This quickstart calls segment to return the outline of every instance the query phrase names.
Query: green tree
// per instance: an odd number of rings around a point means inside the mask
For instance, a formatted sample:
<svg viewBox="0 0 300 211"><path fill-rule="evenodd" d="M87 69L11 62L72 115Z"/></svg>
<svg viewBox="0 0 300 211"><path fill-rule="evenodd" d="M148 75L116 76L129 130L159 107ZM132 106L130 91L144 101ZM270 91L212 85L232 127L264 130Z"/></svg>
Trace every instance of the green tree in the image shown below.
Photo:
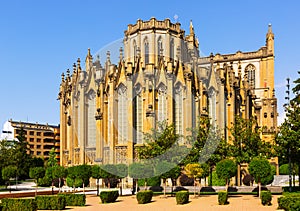
<svg viewBox="0 0 300 211"><path fill-rule="evenodd" d="M56 165L58 166L53 166L52 169L52 178L57 179L58 177L59 183L59 193L61 190L61 179L66 177L67 175L67 170L62 166Z"/></svg>
<svg viewBox="0 0 300 211"><path fill-rule="evenodd" d="M8 186L10 186L10 178L16 177L17 168L14 166L8 166L2 169L2 175L3 181L4 179L7 183L8 181ZM11 193L11 186L9 190ZM6 188L7 190L7 187Z"/></svg>
<svg viewBox="0 0 300 211"><path fill-rule="evenodd" d="M29 173L29 177L33 179L35 179L36 187L36 191L35 195L37 195L37 191L38 181L39 178L43 178L45 174L45 169L42 167L33 167L35 168L30 168Z"/></svg>
<svg viewBox="0 0 300 211"><path fill-rule="evenodd" d="M113 164L107 164L100 167L104 170L103 173L103 178L107 180L108 182L108 188L112 187L111 186L111 180L115 178L117 178L117 170L115 165Z"/></svg>
<svg viewBox="0 0 300 211"><path fill-rule="evenodd" d="M218 178L224 179L226 182L226 189L228 192L228 186L230 179L231 178L236 175L237 170L237 166L235 162L233 160L229 159L225 159L217 163L216 167L216 171Z"/></svg>
<svg viewBox="0 0 300 211"><path fill-rule="evenodd" d="M68 167L67 170L67 179L70 178L70 180L74 181L72 182L73 188L73 192L75 192L75 180L77 176L77 166L70 166L72 167Z"/></svg>
<svg viewBox="0 0 300 211"><path fill-rule="evenodd" d="M78 178L82 180L83 184L83 192L85 192L85 181L88 181L90 178L92 173L91 170L91 166L89 165L84 164L82 165L77 166L77 173L76 178Z"/></svg>
<svg viewBox="0 0 300 211"><path fill-rule="evenodd" d="M254 178L256 183L258 183L259 189L259 197L260 199L261 189L261 183L262 179L266 178L267 177L271 174L271 166L268 160L264 158L254 158L249 164L249 172Z"/></svg>
<svg viewBox="0 0 300 211"><path fill-rule="evenodd" d="M135 186L134 184L134 186L136 189L135 191L137 192L137 183L138 179L145 179L145 187L147 182L146 180L147 178L151 178L153 176L154 172L152 165L142 163L138 162L136 162L131 164L130 164L128 168L128 173L130 177L134 179Z"/></svg>
<svg viewBox="0 0 300 211"><path fill-rule="evenodd" d="M123 185L122 181L123 181L122 179L128 176L128 166L125 164L116 164L116 175L119 180L120 184L121 182L120 189L120 195L122 195L122 191Z"/></svg>
<svg viewBox="0 0 300 211"><path fill-rule="evenodd" d="M185 166L184 170L187 176L194 179L194 196L196 196L196 181L197 177L199 179L202 177L203 169L202 169L200 164L198 163L190 163Z"/></svg>
<svg viewBox="0 0 300 211"><path fill-rule="evenodd" d="M91 177L97 180L96 185L97 183L97 197L99 194L99 179L103 178L103 168L102 170L101 166L97 165L93 165L91 168Z"/></svg>
<svg viewBox="0 0 300 211"><path fill-rule="evenodd" d="M51 167L58 166L58 160L56 158L55 148L52 148L49 153L49 157L46 163L47 163L46 165L47 167Z"/></svg>
<svg viewBox="0 0 300 211"><path fill-rule="evenodd" d="M243 163L249 163L254 158L258 156L263 155L268 158L272 157L274 151L271 144L267 142L262 141L260 137L260 132L257 126L256 127L256 122L253 118L248 120L238 116L235 116L235 121L232 125L230 129L231 136L229 138L231 142L230 151L231 155L235 158L238 165L238 185L242 184L241 183L241 179L240 166Z"/></svg>
<svg viewBox="0 0 300 211"><path fill-rule="evenodd" d="M166 180L169 178L173 179L172 180L172 189L173 187L173 180L178 178L180 176L181 172L181 170L179 166L174 163L171 163L167 161L162 161L157 164L154 169L156 174L157 175L158 175L163 179L164 187L164 196L166 196Z"/></svg>

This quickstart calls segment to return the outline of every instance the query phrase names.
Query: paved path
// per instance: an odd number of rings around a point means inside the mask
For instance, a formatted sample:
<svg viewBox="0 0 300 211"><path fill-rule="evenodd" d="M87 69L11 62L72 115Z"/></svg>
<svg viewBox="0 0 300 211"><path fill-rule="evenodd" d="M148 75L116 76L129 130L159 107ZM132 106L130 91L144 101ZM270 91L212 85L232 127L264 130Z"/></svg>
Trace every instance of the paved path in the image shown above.
<svg viewBox="0 0 300 211"><path fill-rule="evenodd" d="M228 205L218 205L217 195L201 196L197 198L193 198L193 196L190 196L190 203L183 205L176 205L176 201L175 197L170 197L164 198L161 196L157 196L153 197L152 202L148 204L138 204L135 196L125 196L119 197L117 202L108 204L100 204L100 198L94 195L87 195L87 206L83 207L69 207L69 210L80 211L92 211L105 210L111 211L115 210L130 211L140 210L147 211L183 211L181 210L196 211L202 210L209 211L263 211L276 211L278 206L277 202L277 198L281 196L274 195L272 199L272 206L263 206L258 198L252 195L230 196Z"/></svg>

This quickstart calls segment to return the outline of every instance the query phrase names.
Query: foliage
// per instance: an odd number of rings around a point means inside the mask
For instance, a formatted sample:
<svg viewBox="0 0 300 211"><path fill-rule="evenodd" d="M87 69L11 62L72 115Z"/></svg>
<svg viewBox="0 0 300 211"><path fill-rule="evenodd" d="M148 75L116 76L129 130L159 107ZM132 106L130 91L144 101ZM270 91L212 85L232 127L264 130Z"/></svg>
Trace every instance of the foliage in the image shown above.
<svg viewBox="0 0 300 211"><path fill-rule="evenodd" d="M228 192L226 191L222 191L218 192L218 201L219 205L224 205L228 204Z"/></svg>
<svg viewBox="0 0 300 211"><path fill-rule="evenodd" d="M37 209L40 210L61 210L65 209L66 203L65 197L60 195L53 195L49 196L43 195L45 196L37 196L36 195L35 200L37 204Z"/></svg>
<svg viewBox="0 0 300 211"><path fill-rule="evenodd" d="M226 180L224 179L219 178L216 172L217 171L212 171L212 178L209 177L208 180L209 184L211 184L213 186L225 186L226 184Z"/></svg>
<svg viewBox="0 0 300 211"><path fill-rule="evenodd" d="M2 200L1 198L3 209L2 207L2 211L18 211L22 210L27 211L36 211L37 209L37 205L35 199L31 198L3 198Z"/></svg>
<svg viewBox="0 0 300 211"><path fill-rule="evenodd" d="M86 204L86 195L84 194L78 194L60 193L61 194L57 194L62 196L64 197L66 202L66 206L85 206Z"/></svg>
<svg viewBox="0 0 300 211"><path fill-rule="evenodd" d="M180 192L176 192L176 200L177 204L185 204L189 202L189 192L187 191L178 191Z"/></svg>
<svg viewBox="0 0 300 211"><path fill-rule="evenodd" d="M146 182L147 184L147 186L160 186L161 182L161 181L160 177L150 177L152 178L143 179L139 179L138 182L138 186L144 186Z"/></svg>
<svg viewBox="0 0 300 211"><path fill-rule="evenodd" d="M194 178L194 180L197 178L201 178L202 176L203 171L199 163L189 163L191 164L187 164L184 169L187 176L191 178Z"/></svg>
<svg viewBox="0 0 300 211"><path fill-rule="evenodd" d="M86 185L86 181L90 181L89 180L91 176L91 166L89 165L84 164L82 165L77 166L77 173L76 178L81 179L83 183L83 189Z"/></svg>
<svg viewBox="0 0 300 211"><path fill-rule="evenodd" d="M169 178L176 179L180 176L181 172L181 170L179 166L174 163L173 163L166 161L162 161L157 164L154 169L155 170L155 174L160 176L163 179L167 179Z"/></svg>
<svg viewBox="0 0 300 211"><path fill-rule="evenodd" d="M262 178L265 178L269 176L271 172L271 166L268 160L264 158L254 158L249 164L249 172L254 178L257 183L261 182Z"/></svg>
<svg viewBox="0 0 300 211"><path fill-rule="evenodd" d="M230 147L230 151L232 155L236 160L237 164L244 163L249 163L254 158L261 155L261 154L269 158L273 156L272 144L261 140L260 136L260 132L256 124L257 124L255 119L244 119L238 116L235 116L235 122L229 130L231 134L230 139L232 143Z"/></svg>
<svg viewBox="0 0 300 211"><path fill-rule="evenodd" d="M85 187L89 185L89 180L84 180L84 183L82 179L78 178L73 179L68 177L67 176L66 181L67 186L75 188L83 187L83 183Z"/></svg>
<svg viewBox="0 0 300 211"><path fill-rule="evenodd" d="M42 167L33 167L35 168L30 168L29 175L29 177L36 180L36 184L37 184L37 180L40 178L43 178L45 175L45 169Z"/></svg>
<svg viewBox="0 0 300 211"><path fill-rule="evenodd" d="M125 164L117 164L115 165L116 169L116 176L120 179L124 178L128 176L128 166Z"/></svg>
<svg viewBox="0 0 300 211"><path fill-rule="evenodd" d="M139 191L136 196L138 203L139 204L143 204L150 203L152 199L153 193L154 192L150 190L146 190L144 191Z"/></svg>
<svg viewBox="0 0 300 211"><path fill-rule="evenodd" d="M119 194L118 190L115 190L111 191L101 191L100 196L101 202L104 203L111 203L116 201L119 195Z"/></svg>
<svg viewBox="0 0 300 211"><path fill-rule="evenodd" d="M143 144L143 146L138 148L138 154L140 159L146 159L157 158L160 160L158 161L166 160L164 161L174 162L178 163L179 161L183 159L183 158L179 152L180 151L180 147L178 147L178 142L180 137L176 132L174 125L167 125L166 121L162 122L157 123L159 124L157 129L151 129L151 132L144 135L145 139L145 144ZM172 150L168 150L171 149L172 147Z"/></svg>
<svg viewBox="0 0 300 211"><path fill-rule="evenodd" d="M51 167L58 166L58 160L56 158L55 148L52 148L49 152L49 157L46 164L46 167Z"/></svg>
<svg viewBox="0 0 300 211"><path fill-rule="evenodd" d="M291 203L290 209L291 207L291 211L300 211L300 201L298 201L296 202L292 204Z"/></svg>
<svg viewBox="0 0 300 211"><path fill-rule="evenodd" d="M278 209L283 209L287 211L292 211L294 208L295 204L297 205L296 203L300 201L300 197L299 195L295 195L293 196L287 196L279 197L278 200Z"/></svg>
<svg viewBox="0 0 300 211"><path fill-rule="evenodd" d="M143 164L145 163L140 163L136 162L129 165L128 173L130 177L134 178L135 179L149 178L154 175L153 169L151 165Z"/></svg>
<svg viewBox="0 0 300 211"><path fill-rule="evenodd" d="M3 180L4 180L9 182L10 178L16 177L17 170L16 166L8 166L2 169L2 176Z"/></svg>
<svg viewBox="0 0 300 211"><path fill-rule="evenodd" d="M52 179L46 176L43 177L38 179L37 184L39 186L43 187L47 187L51 186L52 182Z"/></svg>
<svg viewBox="0 0 300 211"><path fill-rule="evenodd" d="M272 183L274 179L274 175L276 175L276 167L273 165L271 165L271 170L268 176L261 179L261 184L265 186L266 185L268 185Z"/></svg>
<svg viewBox="0 0 300 211"><path fill-rule="evenodd" d="M231 177L235 176L237 172L237 167L236 163L232 160L228 159L226 159L217 163L216 167L216 171L218 178L224 179L225 180L227 185Z"/></svg>
<svg viewBox="0 0 300 211"><path fill-rule="evenodd" d="M262 191L261 194L261 201L262 205L269 205L267 206L271 205L272 197L272 195L270 191Z"/></svg>

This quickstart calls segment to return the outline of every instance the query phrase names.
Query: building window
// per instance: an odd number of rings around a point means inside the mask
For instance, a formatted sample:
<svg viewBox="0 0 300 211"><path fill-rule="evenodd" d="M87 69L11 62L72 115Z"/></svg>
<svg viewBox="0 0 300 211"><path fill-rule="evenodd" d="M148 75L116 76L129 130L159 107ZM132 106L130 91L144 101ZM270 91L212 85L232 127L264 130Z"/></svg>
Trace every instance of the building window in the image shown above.
<svg viewBox="0 0 300 211"><path fill-rule="evenodd" d="M248 66L247 64L246 71L246 72L248 76L248 80L249 88L254 89L255 87L255 66L253 64L249 64Z"/></svg>
<svg viewBox="0 0 300 211"><path fill-rule="evenodd" d="M174 57L174 47L175 49L174 43L174 39L171 39L170 44L170 59L172 60L176 59Z"/></svg>
<svg viewBox="0 0 300 211"><path fill-rule="evenodd" d="M96 145L96 121L95 116L96 110L96 106L95 102L96 98L96 94L94 90L90 90L88 94L88 116L87 120L88 124L88 129L87 146L90 147L95 147Z"/></svg>
<svg viewBox="0 0 300 211"><path fill-rule="evenodd" d="M41 145L37 145L36 147L37 149L41 149Z"/></svg>
<svg viewBox="0 0 300 211"><path fill-rule="evenodd" d="M175 88L175 123L176 134L181 135L183 135L183 89L181 84L178 84Z"/></svg>
<svg viewBox="0 0 300 211"><path fill-rule="evenodd" d="M145 64L148 64L149 62L149 43L147 39L147 37L144 42L144 46L145 56Z"/></svg>
<svg viewBox="0 0 300 211"><path fill-rule="evenodd" d="M30 131L29 134L30 135L34 135L34 131Z"/></svg>
<svg viewBox="0 0 300 211"><path fill-rule="evenodd" d="M29 142L30 140L30 142L34 142L34 138L30 138Z"/></svg>
<svg viewBox="0 0 300 211"><path fill-rule="evenodd" d="M41 139L39 138L38 137L36 141L38 142L41 142Z"/></svg>
<svg viewBox="0 0 300 211"><path fill-rule="evenodd" d="M159 122L163 122L162 121L166 120L167 117L166 112L166 86L163 84L161 84L158 89L158 118L157 118Z"/></svg>
<svg viewBox="0 0 300 211"><path fill-rule="evenodd" d="M157 42L157 57L159 60L160 56L164 55L163 54L163 46L162 39L160 36Z"/></svg>
<svg viewBox="0 0 300 211"><path fill-rule="evenodd" d="M137 47L135 39L133 42L133 51L134 63L136 61L137 53Z"/></svg>
<svg viewBox="0 0 300 211"><path fill-rule="evenodd" d="M138 144L142 144L143 142L143 134L142 124L143 117L142 112L143 104L142 106L143 101L142 96L142 89L141 85L137 85L135 88L134 106L134 121L135 135L136 143Z"/></svg>
<svg viewBox="0 0 300 211"><path fill-rule="evenodd" d="M41 132L37 132L37 136L41 136Z"/></svg>
<svg viewBox="0 0 300 211"><path fill-rule="evenodd" d="M127 143L128 131L128 115L127 96L127 91L126 93L127 88L122 84L120 84L118 90L118 144L125 144Z"/></svg>

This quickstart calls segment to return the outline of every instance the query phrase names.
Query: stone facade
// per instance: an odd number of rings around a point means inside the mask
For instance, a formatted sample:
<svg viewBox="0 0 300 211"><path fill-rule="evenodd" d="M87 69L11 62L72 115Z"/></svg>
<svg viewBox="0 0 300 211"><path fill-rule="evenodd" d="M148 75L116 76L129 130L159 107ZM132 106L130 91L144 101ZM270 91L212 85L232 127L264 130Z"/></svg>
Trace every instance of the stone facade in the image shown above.
<svg viewBox="0 0 300 211"><path fill-rule="evenodd" d="M184 136L188 135L187 128L195 127L200 116L210 116L212 124L223 130L223 134L227 140L229 135L227 129L234 121L234 116L239 115L245 118L256 117L258 126L262 128L262 138L267 141L272 141L277 127L277 102L274 89L274 35L270 25L266 37L266 45L254 52L237 52L233 54L217 54L206 57L200 56L198 41L195 36L194 28L191 22L188 36L181 28L180 23L172 24L168 18L161 22L152 17L149 21L138 20L134 25L129 24L125 34L118 64L112 64L108 51L106 61L103 65L97 57L94 61L89 49L85 61L85 69L81 67L80 59L73 66L73 72L67 71L65 76L63 72L59 93L60 107L61 152L61 165L66 165L110 163L129 163L136 159L136 147L143 145L143 133L147 132L156 127L158 122L163 121L174 123L177 133ZM184 138L180 144L185 144Z"/></svg>

